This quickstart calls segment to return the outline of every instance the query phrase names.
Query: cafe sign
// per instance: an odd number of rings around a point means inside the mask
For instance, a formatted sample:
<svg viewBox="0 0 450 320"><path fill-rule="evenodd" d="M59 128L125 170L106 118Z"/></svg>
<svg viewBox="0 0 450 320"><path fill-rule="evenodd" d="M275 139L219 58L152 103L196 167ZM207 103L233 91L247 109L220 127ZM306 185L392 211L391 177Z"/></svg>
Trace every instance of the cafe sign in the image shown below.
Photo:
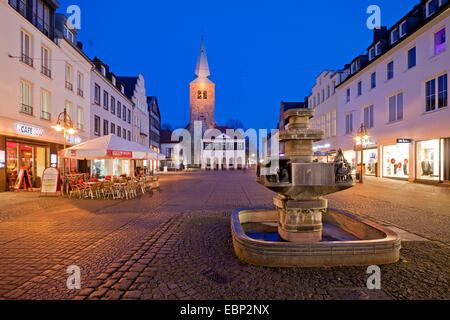
<svg viewBox="0 0 450 320"><path fill-rule="evenodd" d="M24 124L18 123L15 124L15 129L18 134L34 137L42 137L44 133L44 131L42 128Z"/></svg>
<svg viewBox="0 0 450 320"><path fill-rule="evenodd" d="M412 139L408 139L401 138L397 139L397 144L409 144L413 143L413 140Z"/></svg>
<svg viewBox="0 0 450 320"><path fill-rule="evenodd" d="M109 157L116 158L132 158L132 156L133 156L131 151L124 151L112 150L108 150L107 152Z"/></svg>

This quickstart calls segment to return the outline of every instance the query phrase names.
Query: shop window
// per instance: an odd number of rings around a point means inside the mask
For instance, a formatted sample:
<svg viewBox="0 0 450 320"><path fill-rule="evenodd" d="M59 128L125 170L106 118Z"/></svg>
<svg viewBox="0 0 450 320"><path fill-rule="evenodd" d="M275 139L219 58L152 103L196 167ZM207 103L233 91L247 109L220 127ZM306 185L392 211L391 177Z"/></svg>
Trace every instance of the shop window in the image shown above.
<svg viewBox="0 0 450 320"><path fill-rule="evenodd" d="M436 140L422 141L417 143L417 179L432 180L440 181L440 143L438 139L434 139Z"/></svg>
<svg viewBox="0 0 450 320"><path fill-rule="evenodd" d="M93 160L93 172L94 176L101 178L107 177L108 173L109 161L104 159L100 160Z"/></svg>
<svg viewBox="0 0 450 320"><path fill-rule="evenodd" d="M378 157L378 150L376 149L371 149L367 150L364 150L364 162L365 174L369 176L375 176L377 175Z"/></svg>
<svg viewBox="0 0 450 320"><path fill-rule="evenodd" d="M405 179L409 177L409 166L410 162L409 157L409 144L395 144L397 145L385 146L383 148L383 177L401 178L405 178Z"/></svg>
<svg viewBox="0 0 450 320"><path fill-rule="evenodd" d="M47 147L43 147L25 144L21 144L13 142L6 142L6 164L8 180L8 184L11 189L16 181L20 168L27 168L29 174L33 184L33 187L40 187L41 184L43 171L47 168L49 159L49 150Z"/></svg>

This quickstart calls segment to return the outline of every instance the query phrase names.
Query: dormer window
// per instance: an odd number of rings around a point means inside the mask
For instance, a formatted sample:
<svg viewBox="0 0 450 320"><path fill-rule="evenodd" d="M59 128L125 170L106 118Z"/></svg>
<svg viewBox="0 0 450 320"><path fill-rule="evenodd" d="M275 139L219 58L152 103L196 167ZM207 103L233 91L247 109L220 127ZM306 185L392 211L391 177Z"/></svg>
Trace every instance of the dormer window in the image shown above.
<svg viewBox="0 0 450 320"><path fill-rule="evenodd" d="M72 30L71 32L67 26L64 26L64 37L71 42L74 43L74 36Z"/></svg>
<svg viewBox="0 0 450 320"><path fill-rule="evenodd" d="M400 25L400 37L402 37L406 35L407 31L407 25L406 21L404 22Z"/></svg>
<svg viewBox="0 0 450 320"><path fill-rule="evenodd" d="M381 42L378 42L375 48L376 48L376 53L375 51L376 56L380 55L382 53L382 49Z"/></svg>
<svg viewBox="0 0 450 320"><path fill-rule="evenodd" d="M106 68L103 66L101 66L101 72L103 76L106 76Z"/></svg>
<svg viewBox="0 0 450 320"><path fill-rule="evenodd" d="M375 47L372 47L369 51L369 60L373 60L375 57Z"/></svg>
<svg viewBox="0 0 450 320"><path fill-rule="evenodd" d="M122 93L123 95L124 93L124 87L125 86L121 85L120 89Z"/></svg>
<svg viewBox="0 0 450 320"><path fill-rule="evenodd" d="M399 31L398 27L394 29L391 34L391 42L392 44L398 41L399 37Z"/></svg>
<svg viewBox="0 0 450 320"><path fill-rule="evenodd" d="M112 82L115 87L116 84L116 79L113 75L112 77Z"/></svg>
<svg viewBox="0 0 450 320"><path fill-rule="evenodd" d="M426 3L426 16L427 18L434 14L435 13L437 9L435 0L431 0Z"/></svg>

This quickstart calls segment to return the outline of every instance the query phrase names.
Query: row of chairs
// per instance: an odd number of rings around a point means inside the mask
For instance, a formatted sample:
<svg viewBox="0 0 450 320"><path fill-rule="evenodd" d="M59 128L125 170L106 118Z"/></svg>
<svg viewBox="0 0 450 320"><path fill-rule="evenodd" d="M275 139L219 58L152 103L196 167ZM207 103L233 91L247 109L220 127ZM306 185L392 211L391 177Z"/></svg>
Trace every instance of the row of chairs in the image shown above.
<svg viewBox="0 0 450 320"><path fill-rule="evenodd" d="M145 194L149 190L159 188L159 182L158 178L150 177L145 177L137 180L132 180L122 179L118 181L106 181L93 182L95 181L87 182L82 180L74 181L70 181L69 199L75 196L81 199L125 199L127 200L136 198L141 194Z"/></svg>

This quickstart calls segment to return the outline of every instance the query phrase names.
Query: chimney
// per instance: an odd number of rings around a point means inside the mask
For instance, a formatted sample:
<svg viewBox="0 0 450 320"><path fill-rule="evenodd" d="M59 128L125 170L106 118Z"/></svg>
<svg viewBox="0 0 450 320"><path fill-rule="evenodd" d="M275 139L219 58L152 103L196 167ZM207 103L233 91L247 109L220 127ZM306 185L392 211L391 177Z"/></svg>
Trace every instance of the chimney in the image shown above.
<svg viewBox="0 0 450 320"><path fill-rule="evenodd" d="M387 28L386 26L382 26L382 27L374 29L374 43L375 43L383 39L387 39Z"/></svg>
<svg viewBox="0 0 450 320"><path fill-rule="evenodd" d="M77 46L82 52L83 50L83 43L79 41L77 42Z"/></svg>

